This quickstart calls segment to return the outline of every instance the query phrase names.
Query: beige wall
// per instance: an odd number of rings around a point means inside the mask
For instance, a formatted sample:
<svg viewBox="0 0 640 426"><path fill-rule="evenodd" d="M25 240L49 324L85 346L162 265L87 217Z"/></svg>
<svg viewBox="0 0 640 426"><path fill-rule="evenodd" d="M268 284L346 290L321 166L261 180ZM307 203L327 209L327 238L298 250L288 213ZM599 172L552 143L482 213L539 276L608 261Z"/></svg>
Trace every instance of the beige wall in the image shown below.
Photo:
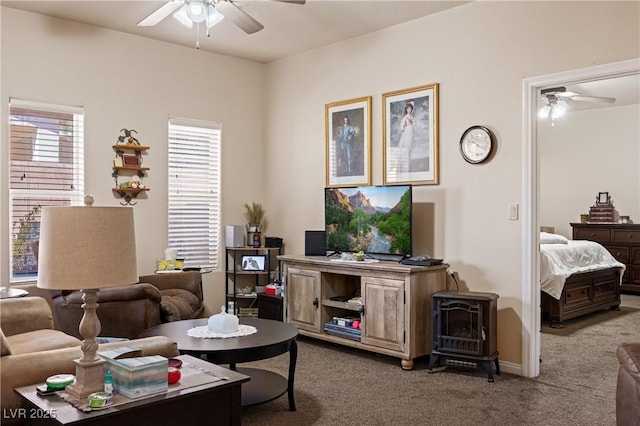
<svg viewBox="0 0 640 426"><path fill-rule="evenodd" d="M440 185L414 187L414 201L424 213L418 224L423 239L415 242L418 247L433 247L430 255L444 258L459 275L463 285L472 290L499 293L499 359L515 366L522 361L522 221L508 221L509 204L522 203L523 190L522 80L528 77L631 58L639 57L639 2L476 2L375 33L308 52L270 64L267 76L267 138L269 142L268 209L274 219L272 231L285 238L288 253L299 253L304 249L304 229L321 229L323 224L324 148L324 104L369 95L373 96L373 184L382 184L382 93L436 82L440 83ZM491 162L478 166L469 165L461 158L458 147L460 135L468 127L477 124L487 125L497 134L498 151ZM562 28L562 37L553 32Z"/></svg>
<svg viewBox="0 0 640 426"><path fill-rule="evenodd" d="M150 146L144 165L151 168L144 182L151 189L135 207L139 275L153 273L155 259L163 257L167 242L167 124L169 116L222 122L223 141L222 156L223 223L242 223L242 204L248 200L263 200L264 164L264 80L263 65L125 34L2 7L1 12L2 116L6 118L8 101L12 97L49 103L83 106L85 111L86 175L86 192L94 195L96 205L118 205L121 200L113 195L112 160L114 153L112 148L122 127L137 129L140 142ZM224 273L205 274L205 296L208 308L223 305ZM0 254L3 284L8 282L8 230L7 207L1 209L2 231ZM2 144L0 154L1 199L4 204L8 198L7 165L7 130L2 119Z"/></svg>
<svg viewBox="0 0 640 426"><path fill-rule="evenodd" d="M141 273L149 273L166 244L166 124L168 115L223 122L223 224L242 223L241 206L247 200L264 201L270 219L267 234L284 237L288 254L304 251L304 230L323 227L324 147L324 104L369 95L373 96L373 184L382 184L382 124L381 95L385 92L437 82L440 86L440 185L416 187L414 195L417 228L416 251L447 259L466 289L499 293L499 352L505 370L517 371L522 358L522 222L508 220L508 205L523 202L522 80L528 77L640 56L639 2L477 2L371 34L301 54L263 66L168 44L2 8L2 117L10 96L85 106L87 113L87 190L95 195L98 204L118 204L111 194L111 146L120 128L128 126L138 129L142 141L150 146L149 197L135 207ZM497 153L490 163L473 167L462 160L458 148L459 137L468 126L485 124L498 135ZM223 274L206 275L208 309L222 302ZM3 128L0 156L2 190L0 204L6 201L6 132ZM0 250L3 281L7 280L8 238L4 230ZM1 210L2 230L9 229L4 203ZM562 37L552 32L561 27Z"/></svg>
<svg viewBox="0 0 640 426"><path fill-rule="evenodd" d="M573 112L569 112L551 127L549 121L541 121L538 125L538 134L540 161L540 224L554 226L556 233L572 238L571 222L579 222L579 214L589 212L589 207L594 204L597 192L610 192L613 204L621 215L627 215L636 223L640 223L640 146L638 138L640 134L640 104Z"/></svg>

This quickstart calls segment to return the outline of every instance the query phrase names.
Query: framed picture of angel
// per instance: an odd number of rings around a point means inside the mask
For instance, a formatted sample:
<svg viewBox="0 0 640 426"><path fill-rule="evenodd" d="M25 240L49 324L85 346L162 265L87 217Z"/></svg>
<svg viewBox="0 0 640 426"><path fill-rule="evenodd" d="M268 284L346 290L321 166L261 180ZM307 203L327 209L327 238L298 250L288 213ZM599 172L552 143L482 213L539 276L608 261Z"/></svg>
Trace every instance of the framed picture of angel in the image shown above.
<svg viewBox="0 0 640 426"><path fill-rule="evenodd" d="M438 87L438 83L428 85L386 93L383 94L383 184L388 185L409 183L419 185L439 185Z"/></svg>

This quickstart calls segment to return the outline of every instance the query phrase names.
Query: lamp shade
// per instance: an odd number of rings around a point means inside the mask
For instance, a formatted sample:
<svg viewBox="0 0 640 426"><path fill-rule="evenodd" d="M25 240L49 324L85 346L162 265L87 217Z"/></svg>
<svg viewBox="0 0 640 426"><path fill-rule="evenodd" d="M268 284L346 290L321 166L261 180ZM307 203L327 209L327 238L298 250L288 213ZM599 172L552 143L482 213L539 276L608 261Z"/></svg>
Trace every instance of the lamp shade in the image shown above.
<svg viewBox="0 0 640 426"><path fill-rule="evenodd" d="M37 286L41 288L63 290L94 289L133 284L138 281L133 208L129 207L43 207L41 215Z"/></svg>

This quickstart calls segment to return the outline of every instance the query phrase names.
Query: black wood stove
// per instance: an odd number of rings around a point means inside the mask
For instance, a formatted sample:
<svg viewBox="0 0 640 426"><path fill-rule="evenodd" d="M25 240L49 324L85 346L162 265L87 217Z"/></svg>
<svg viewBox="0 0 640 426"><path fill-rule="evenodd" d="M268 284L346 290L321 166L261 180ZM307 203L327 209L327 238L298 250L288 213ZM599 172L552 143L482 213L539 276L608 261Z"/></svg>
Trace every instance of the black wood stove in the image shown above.
<svg viewBox="0 0 640 426"><path fill-rule="evenodd" d="M496 374L500 374L497 346L497 300L499 296L493 293L442 291L433 294L433 342L429 365L429 373L433 373L433 368L443 362L447 365L473 367L482 364L487 372L489 382L494 382L493 369L495 363Z"/></svg>

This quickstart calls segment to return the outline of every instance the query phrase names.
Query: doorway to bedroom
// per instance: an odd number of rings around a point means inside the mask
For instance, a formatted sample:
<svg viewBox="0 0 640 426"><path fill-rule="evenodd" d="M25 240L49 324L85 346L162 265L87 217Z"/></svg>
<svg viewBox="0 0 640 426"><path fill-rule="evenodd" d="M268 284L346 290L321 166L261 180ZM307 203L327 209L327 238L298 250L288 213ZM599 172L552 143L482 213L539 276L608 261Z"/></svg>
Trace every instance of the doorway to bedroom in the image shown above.
<svg viewBox="0 0 640 426"><path fill-rule="evenodd" d="M570 222L579 222L581 213L592 204L604 185L615 187L620 199L619 207L632 212L640 223L640 177L636 168L623 167L625 161L640 162L637 139L634 146L623 150L623 155L615 144L615 139L620 131L621 122L629 112L621 104L602 112L586 108L591 105L578 105L577 109L563 117L557 117L552 124L550 118L540 119L537 114L541 90L557 87L565 87L576 92L580 90L595 96L592 90L605 90L624 77L635 76L636 81L640 72L640 60L636 59L531 78L524 81L523 90L526 105L524 113L525 135L525 162L527 166L525 178L525 196L523 200L524 262L523 315L526 330L523 334L523 374L533 377L539 376L541 345L541 326L538 239L540 226L550 226L555 233L572 238ZM636 172L634 179L624 178L631 188L629 192L615 184L615 179L622 180L623 171L627 173ZM637 117L638 100L634 106L627 107ZM608 173L607 179L602 179L602 172ZM611 123L607 131L604 121ZM612 160L613 156L618 156L617 164ZM610 96L599 92L596 96ZM605 118L596 118L600 114Z"/></svg>

